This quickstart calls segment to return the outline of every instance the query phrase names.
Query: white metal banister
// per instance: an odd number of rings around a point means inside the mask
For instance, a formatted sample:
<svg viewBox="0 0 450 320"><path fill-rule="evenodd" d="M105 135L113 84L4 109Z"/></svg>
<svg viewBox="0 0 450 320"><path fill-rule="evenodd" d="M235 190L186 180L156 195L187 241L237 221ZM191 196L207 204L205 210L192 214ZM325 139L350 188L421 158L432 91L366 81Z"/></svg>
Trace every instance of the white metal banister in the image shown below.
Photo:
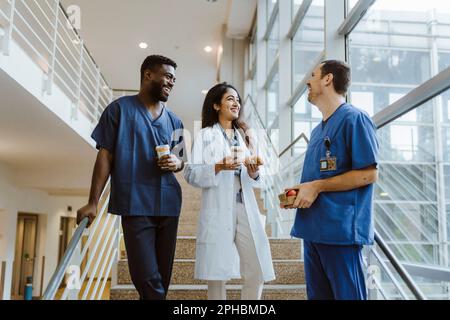
<svg viewBox="0 0 450 320"><path fill-rule="evenodd" d="M107 206L109 202L109 195L108 195L103 205L99 215L96 219L95 223L90 231L90 235L81 254L81 260L84 259L93 240L94 234L98 237L93 248L90 252L91 257L95 257L98 247L103 236L106 230L111 215L107 214L106 220L103 223L98 234L97 230L100 226L101 221L103 215L105 215L107 210ZM92 259L88 259L83 273L80 278L80 282L84 283L90 269L90 267L94 260ZM68 287L67 287L62 296L62 300L66 299L69 293Z"/></svg>
<svg viewBox="0 0 450 320"><path fill-rule="evenodd" d="M4 289L5 283L6 265L7 265L6 261L2 261L0 267L0 300L3 300Z"/></svg>
<svg viewBox="0 0 450 320"><path fill-rule="evenodd" d="M100 244L100 240L104 241L103 242L103 246L100 248L98 256L99 258L95 260L94 266L90 274L88 282L81 300L86 300L88 293L96 274L102 260L101 257L103 257L106 249L106 243L110 243L111 248L107 252L111 250L114 241L110 240L112 234L113 228L108 228L108 232L104 238L103 236L109 223L113 225L117 217L113 217L112 222L108 222L111 215L108 215L104 224L102 231L98 237L93 251L90 255L96 255L97 251L96 250ZM86 267L85 272L87 276L89 267ZM83 281L86 279L82 277ZM116 232L117 234L117 229ZM94 260L89 260L92 261Z"/></svg>
<svg viewBox="0 0 450 320"><path fill-rule="evenodd" d="M102 197L102 204L98 215L94 221L90 229L85 229L87 218L77 229L65 255L64 261L58 267L58 273L54 275L43 299L53 300L56 294L56 291L68 266L73 265L80 265L87 259L83 272L79 279L82 288L71 288L67 285L60 298L61 300L72 299L101 299L112 270L113 266L117 264L119 259L121 228L121 220L119 216L108 214L107 209L109 201L109 194L104 191ZM79 246L81 241L81 235L83 231L90 234L79 256L77 261L73 261L75 251L75 247Z"/></svg>
<svg viewBox="0 0 450 320"><path fill-rule="evenodd" d="M97 122L102 112L111 101L112 91L101 73L100 69L85 46L78 32L71 26L69 18L59 0L40 1L36 0L10 0L4 2L0 10L0 22L3 28L2 44L1 49L4 55L9 55L11 41L16 41L41 68L44 74L43 91L52 94L52 87L55 82L73 101L73 114L76 115L76 110L80 109L93 124Z"/></svg>
<svg viewBox="0 0 450 320"><path fill-rule="evenodd" d="M6 18L6 20L8 23L6 27L4 36L3 37L3 41L2 50L4 55L8 56L10 52L10 43L12 39L12 33L14 25L15 4L16 0L11 0L10 2L9 0L10 7L9 5L9 10L10 11L5 14Z"/></svg>

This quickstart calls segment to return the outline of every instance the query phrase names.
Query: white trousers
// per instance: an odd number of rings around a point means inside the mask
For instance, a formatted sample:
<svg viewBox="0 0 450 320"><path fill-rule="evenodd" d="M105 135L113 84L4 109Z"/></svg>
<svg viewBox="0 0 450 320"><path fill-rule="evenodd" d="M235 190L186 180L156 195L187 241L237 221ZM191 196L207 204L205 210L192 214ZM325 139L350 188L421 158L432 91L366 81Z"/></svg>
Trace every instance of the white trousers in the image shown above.
<svg viewBox="0 0 450 320"><path fill-rule="evenodd" d="M262 295L264 280L253 239L248 220L246 210L244 205L236 202L233 214L235 230L235 243L240 259L240 269L243 280L243 285L241 293L241 300L260 300ZM208 281L208 300L226 300L226 281Z"/></svg>

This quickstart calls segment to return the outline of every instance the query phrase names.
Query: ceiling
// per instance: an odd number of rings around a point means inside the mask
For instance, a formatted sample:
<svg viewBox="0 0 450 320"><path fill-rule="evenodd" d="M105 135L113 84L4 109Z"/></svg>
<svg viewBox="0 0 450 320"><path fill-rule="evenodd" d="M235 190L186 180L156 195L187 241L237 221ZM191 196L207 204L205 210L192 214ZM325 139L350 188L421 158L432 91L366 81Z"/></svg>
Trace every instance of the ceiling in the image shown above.
<svg viewBox="0 0 450 320"><path fill-rule="evenodd" d="M228 30L244 33L250 29L256 4L255 0L145 0L61 0L66 9L71 5L79 6L81 14L81 26L80 33L88 49L96 61L110 86L116 89L139 89L140 65L147 55L158 54L166 55L178 63L177 82L168 103L170 108L182 118L186 128L192 130L194 120L200 120L200 112L204 97L202 90L211 88L215 83L217 72L217 53L222 41L223 26L232 23ZM138 48L141 42L147 42L149 46L146 50ZM210 45L214 50L209 54L202 49Z"/></svg>
<svg viewBox="0 0 450 320"><path fill-rule="evenodd" d="M54 184L59 187L66 187L70 185L70 194L80 194L81 188L87 189L96 155L95 149L90 145L73 130L33 96L2 70L0 70L0 95L1 99L0 108L0 163L4 163L15 171L16 179L21 180L20 185L32 186L36 184L41 186ZM59 178L59 182L53 183ZM31 180L35 181L30 185Z"/></svg>
<svg viewBox="0 0 450 320"><path fill-rule="evenodd" d="M2 70L0 70L0 96L2 97L0 105L0 161L5 163L17 169L40 168L46 168L62 165L66 167L92 164L96 154L95 150L71 128L46 107Z"/></svg>

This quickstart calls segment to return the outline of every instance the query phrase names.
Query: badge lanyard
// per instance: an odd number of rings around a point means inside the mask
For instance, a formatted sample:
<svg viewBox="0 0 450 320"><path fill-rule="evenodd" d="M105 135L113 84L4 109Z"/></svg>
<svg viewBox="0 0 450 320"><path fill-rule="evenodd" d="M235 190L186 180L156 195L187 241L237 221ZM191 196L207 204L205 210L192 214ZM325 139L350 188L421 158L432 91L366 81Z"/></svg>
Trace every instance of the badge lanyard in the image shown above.
<svg viewBox="0 0 450 320"><path fill-rule="evenodd" d="M326 150L326 157L321 159L320 162L320 171L322 172L333 171L337 170L337 158L331 156L331 141L329 137L325 137L324 142Z"/></svg>

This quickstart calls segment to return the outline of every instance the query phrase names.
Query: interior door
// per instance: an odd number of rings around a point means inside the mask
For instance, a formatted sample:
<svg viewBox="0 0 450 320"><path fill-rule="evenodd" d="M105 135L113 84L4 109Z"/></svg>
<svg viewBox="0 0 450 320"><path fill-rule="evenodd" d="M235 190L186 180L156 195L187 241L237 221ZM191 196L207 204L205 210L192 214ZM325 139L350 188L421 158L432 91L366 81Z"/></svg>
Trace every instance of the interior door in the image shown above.
<svg viewBox="0 0 450 320"><path fill-rule="evenodd" d="M38 215L23 214L19 214L18 218L16 238L16 245L13 275L14 280L13 285L13 292L12 294L14 298L22 298L24 295L24 290L28 277L34 277L36 253L36 248L38 219Z"/></svg>
<svg viewBox="0 0 450 320"><path fill-rule="evenodd" d="M59 248L59 255L58 262L60 262L63 256L72 237L74 231L76 227L76 218L66 217L61 217L60 226Z"/></svg>

